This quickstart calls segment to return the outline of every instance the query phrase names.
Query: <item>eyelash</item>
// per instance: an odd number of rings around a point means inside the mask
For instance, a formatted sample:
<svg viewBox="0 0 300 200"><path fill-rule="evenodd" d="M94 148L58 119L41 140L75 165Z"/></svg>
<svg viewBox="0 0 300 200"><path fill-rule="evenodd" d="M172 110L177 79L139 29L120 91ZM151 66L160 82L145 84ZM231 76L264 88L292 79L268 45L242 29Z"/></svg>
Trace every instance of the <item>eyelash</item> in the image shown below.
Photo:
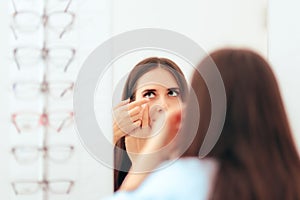
<svg viewBox="0 0 300 200"><path fill-rule="evenodd" d="M150 91L152 92L147 92L144 94L143 95L144 98L151 98L153 97L148 97L146 96L154 95L155 97L155 92ZM175 90L170 90L169 92L168 90L168 95L172 94L170 93L174 93L177 95L175 97L179 96L179 92Z"/></svg>
<svg viewBox="0 0 300 200"><path fill-rule="evenodd" d="M151 91L152 92L147 92L144 94L143 95L144 98L150 98L146 96L150 96L151 94L155 95L155 93Z"/></svg>
<svg viewBox="0 0 300 200"><path fill-rule="evenodd" d="M175 90L171 90L167 93L170 94L172 92L176 94L176 96L179 96L179 92Z"/></svg>

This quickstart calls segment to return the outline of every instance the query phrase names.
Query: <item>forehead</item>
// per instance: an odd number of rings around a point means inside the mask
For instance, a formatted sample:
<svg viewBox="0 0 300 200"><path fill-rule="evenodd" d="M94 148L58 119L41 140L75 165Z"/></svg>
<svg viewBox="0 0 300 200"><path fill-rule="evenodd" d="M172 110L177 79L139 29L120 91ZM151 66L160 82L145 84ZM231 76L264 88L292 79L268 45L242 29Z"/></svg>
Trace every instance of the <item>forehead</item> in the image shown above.
<svg viewBox="0 0 300 200"><path fill-rule="evenodd" d="M173 75L168 71L162 68L156 68L146 73L139 78L137 82L137 89L148 85L159 85L168 88L177 88L179 87Z"/></svg>

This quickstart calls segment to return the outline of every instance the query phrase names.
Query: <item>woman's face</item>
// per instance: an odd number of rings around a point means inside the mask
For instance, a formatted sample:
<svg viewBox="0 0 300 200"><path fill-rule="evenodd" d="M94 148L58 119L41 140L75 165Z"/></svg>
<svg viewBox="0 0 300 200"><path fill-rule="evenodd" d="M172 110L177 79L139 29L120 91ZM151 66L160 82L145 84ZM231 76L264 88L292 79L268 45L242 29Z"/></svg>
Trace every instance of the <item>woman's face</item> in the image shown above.
<svg viewBox="0 0 300 200"><path fill-rule="evenodd" d="M148 104L149 108L149 126L151 126L151 114L154 109L161 109L168 113L168 109L169 110L181 108L182 104L180 90L178 85L175 79L172 74L168 71L159 67L148 72L139 78L137 82L136 89L135 99L140 100L144 98L150 99ZM142 148L147 140L147 138L140 138L129 136L128 135L125 139L126 148L131 160L134 161L134 157L129 153L139 153Z"/></svg>

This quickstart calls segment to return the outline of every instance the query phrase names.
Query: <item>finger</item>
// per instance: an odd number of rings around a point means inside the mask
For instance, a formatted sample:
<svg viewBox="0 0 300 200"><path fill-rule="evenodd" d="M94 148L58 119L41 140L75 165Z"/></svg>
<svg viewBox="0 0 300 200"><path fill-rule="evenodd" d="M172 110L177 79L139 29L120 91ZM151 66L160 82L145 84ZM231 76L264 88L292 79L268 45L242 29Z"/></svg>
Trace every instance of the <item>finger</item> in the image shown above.
<svg viewBox="0 0 300 200"><path fill-rule="evenodd" d="M176 111L171 111L167 113L165 122L164 127L165 133L168 133L164 136L161 136L165 138L165 144L167 144L171 142L176 144L178 142L176 142L172 139L176 138L177 133L178 134L181 124L181 111L179 110L174 110Z"/></svg>
<svg viewBox="0 0 300 200"><path fill-rule="evenodd" d="M117 108L118 108L127 104L130 102L130 99L127 99L122 101L116 106L114 107Z"/></svg>
<svg viewBox="0 0 300 200"><path fill-rule="evenodd" d="M144 104L149 102L150 100L146 98L142 98L144 99L139 100L129 103L128 108L130 110L135 107L138 106L140 106Z"/></svg>
<svg viewBox="0 0 300 200"><path fill-rule="evenodd" d="M134 122L133 125L134 128L137 128L141 126L141 120L138 120Z"/></svg>
<svg viewBox="0 0 300 200"><path fill-rule="evenodd" d="M142 128L149 127L149 106L146 104L143 110L142 119Z"/></svg>
<svg viewBox="0 0 300 200"><path fill-rule="evenodd" d="M130 118L131 122L135 122L135 121L143 119L142 118L141 113L139 113L131 117Z"/></svg>
<svg viewBox="0 0 300 200"><path fill-rule="evenodd" d="M128 115L132 118L136 116L136 115L140 115L140 114L142 110L143 109L139 106L138 106L136 107L135 107L132 109L128 111Z"/></svg>

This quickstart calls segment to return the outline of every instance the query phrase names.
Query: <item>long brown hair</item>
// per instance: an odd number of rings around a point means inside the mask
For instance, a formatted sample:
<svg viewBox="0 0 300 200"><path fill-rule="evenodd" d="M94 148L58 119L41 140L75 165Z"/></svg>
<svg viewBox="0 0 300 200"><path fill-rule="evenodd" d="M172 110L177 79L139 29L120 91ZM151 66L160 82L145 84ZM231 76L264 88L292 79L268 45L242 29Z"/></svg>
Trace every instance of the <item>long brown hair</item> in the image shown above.
<svg viewBox="0 0 300 200"><path fill-rule="evenodd" d="M125 84L122 98L123 100L130 99L131 102L135 100L135 93L137 85L137 82L141 76L152 70L157 68L161 68L171 73L175 79L179 87L180 98L184 102L187 95L187 83L183 73L176 63L166 58L152 57L145 59L138 63L133 69L130 73ZM126 151L125 141L125 137L122 137L116 144L114 151L114 192L120 187L128 172L131 166L131 162Z"/></svg>
<svg viewBox="0 0 300 200"><path fill-rule="evenodd" d="M224 83L226 94L227 105L226 116L223 129L217 142L207 157L215 159L219 164L219 166L210 195L211 200L254 199L291 200L300 199L300 160L295 146L277 82L269 64L259 55L250 50L224 49L213 53L202 62L197 68L202 68L209 67L210 59L214 61L220 73ZM192 87L196 92L199 105L201 118L197 134L191 146L184 155L186 156L197 156L208 127L211 114L211 102L206 84L200 74L195 71L192 81ZM188 119L189 112L192 112L193 108L189 108L189 100L187 105L187 123L192 123L192 119Z"/></svg>

